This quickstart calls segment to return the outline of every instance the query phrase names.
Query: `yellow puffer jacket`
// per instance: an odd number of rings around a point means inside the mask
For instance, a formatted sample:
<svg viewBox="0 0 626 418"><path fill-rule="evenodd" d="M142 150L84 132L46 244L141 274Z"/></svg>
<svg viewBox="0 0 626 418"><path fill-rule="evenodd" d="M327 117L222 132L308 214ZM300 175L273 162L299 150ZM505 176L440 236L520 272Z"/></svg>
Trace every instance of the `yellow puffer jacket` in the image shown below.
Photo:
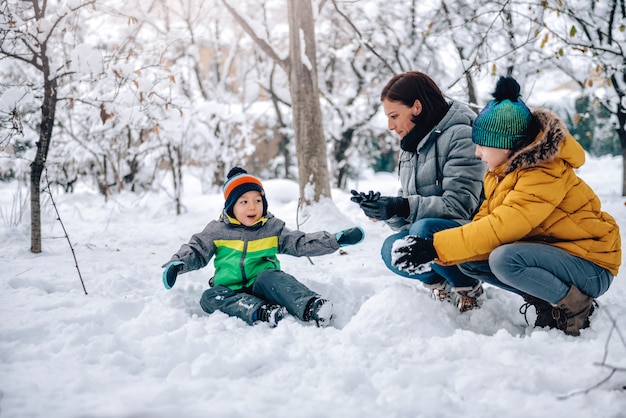
<svg viewBox="0 0 626 418"><path fill-rule="evenodd" d="M575 174L574 169L582 166L585 160L584 150L567 130L559 117L545 109L533 112L543 129L531 144L512 155L510 159L495 170L485 175L484 184L485 200L470 224L439 232L434 235L434 244L438 254L438 263L444 265L456 264L469 261L486 260L491 252L500 245L519 241L543 243L560 248L571 254L593 262L616 275L622 259L619 227L612 216L602 211L600 200L591 188Z"/></svg>

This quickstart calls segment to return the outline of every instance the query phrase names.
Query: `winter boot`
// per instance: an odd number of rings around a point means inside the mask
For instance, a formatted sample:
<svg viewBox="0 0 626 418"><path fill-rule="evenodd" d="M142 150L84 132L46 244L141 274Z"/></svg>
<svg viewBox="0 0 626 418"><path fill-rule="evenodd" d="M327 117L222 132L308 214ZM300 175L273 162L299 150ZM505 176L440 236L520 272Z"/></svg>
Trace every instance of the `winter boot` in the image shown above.
<svg viewBox="0 0 626 418"><path fill-rule="evenodd" d="M333 306L331 302L325 299L318 297L314 297L308 302L306 310L305 308L304 319L306 321L314 321L318 327L325 327L329 325L331 320L333 316Z"/></svg>
<svg viewBox="0 0 626 418"><path fill-rule="evenodd" d="M434 299L443 302L450 301L450 296L452 289L450 285L447 281L444 280L441 282L430 284L423 283L424 287L430 290L430 296Z"/></svg>
<svg viewBox="0 0 626 418"><path fill-rule="evenodd" d="M524 294L523 296L525 303L519 308L519 312L523 315L527 324L528 322L526 314L529 307L534 306L537 315L534 326L544 328L542 327L557 328L557 323L553 316L554 307L548 302L528 294Z"/></svg>
<svg viewBox="0 0 626 418"><path fill-rule="evenodd" d="M263 304L257 311L257 320L264 322L268 322L272 328L277 326L278 322L284 318L287 314L287 310L282 306L274 304Z"/></svg>
<svg viewBox="0 0 626 418"><path fill-rule="evenodd" d="M479 307L478 298L484 294L484 290L480 281L473 287L470 286L466 287L452 287L451 299L454 304L460 312L465 312Z"/></svg>
<svg viewBox="0 0 626 418"><path fill-rule="evenodd" d="M576 336L580 335L580 330L590 326L589 317L593 311L594 300L590 297L582 293L579 289L572 285L564 298L556 304L552 312L557 328L569 335Z"/></svg>
<svg viewBox="0 0 626 418"><path fill-rule="evenodd" d="M424 286L430 290L431 297L442 302L448 302L454 305L461 313L478 307L478 299L484 292L482 285L480 282L474 287L453 287L445 280L441 282L433 284L424 284Z"/></svg>

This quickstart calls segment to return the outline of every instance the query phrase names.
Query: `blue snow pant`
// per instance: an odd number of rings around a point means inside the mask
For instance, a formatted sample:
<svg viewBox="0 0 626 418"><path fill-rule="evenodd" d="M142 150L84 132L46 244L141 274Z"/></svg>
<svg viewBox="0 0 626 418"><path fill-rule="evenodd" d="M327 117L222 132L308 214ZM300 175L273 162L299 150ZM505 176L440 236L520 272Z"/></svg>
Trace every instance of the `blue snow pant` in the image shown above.
<svg viewBox="0 0 626 418"><path fill-rule="evenodd" d="M256 313L260 306L266 303L277 304L285 307L289 313L303 321L307 305L312 299L320 296L298 281L292 276L280 270L265 270L258 274L252 286L246 289L234 290L222 285L212 287L203 292L200 302L202 309L209 314L218 310L241 319L250 324L255 323Z"/></svg>
<svg viewBox="0 0 626 418"><path fill-rule="evenodd" d="M444 280L450 283L452 288L474 288L479 281L462 273L456 265L450 266L442 266L432 263L432 270L430 271L418 274L412 274L399 270L392 265L392 250L394 242L408 235L413 235L421 238L432 239L434 234L439 231L460 226L458 222L449 219L433 218L423 218L413 223L408 230L403 231L387 237L382 246L381 251L381 255L384 263L391 271L399 275L407 278L420 280L427 285L442 283Z"/></svg>
<svg viewBox="0 0 626 418"><path fill-rule="evenodd" d="M490 254L488 261L467 262L459 265L462 272L484 282L521 295L528 294L548 302L554 305L564 298L572 285L588 296L595 298L606 292L611 284L614 276L607 270L590 261L572 255L556 247L550 245L534 243L514 243L500 246Z"/></svg>

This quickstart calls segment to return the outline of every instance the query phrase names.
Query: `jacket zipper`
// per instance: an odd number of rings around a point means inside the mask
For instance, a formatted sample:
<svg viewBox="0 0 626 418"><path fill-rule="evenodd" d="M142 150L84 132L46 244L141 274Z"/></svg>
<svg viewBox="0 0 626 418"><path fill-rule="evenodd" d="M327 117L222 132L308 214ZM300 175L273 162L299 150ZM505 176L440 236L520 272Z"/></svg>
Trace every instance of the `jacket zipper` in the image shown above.
<svg viewBox="0 0 626 418"><path fill-rule="evenodd" d="M245 289L246 287L247 282L247 278L245 270L245 260L247 252L248 241L246 240L245 239L241 258L240 261L240 266L242 278L242 288Z"/></svg>

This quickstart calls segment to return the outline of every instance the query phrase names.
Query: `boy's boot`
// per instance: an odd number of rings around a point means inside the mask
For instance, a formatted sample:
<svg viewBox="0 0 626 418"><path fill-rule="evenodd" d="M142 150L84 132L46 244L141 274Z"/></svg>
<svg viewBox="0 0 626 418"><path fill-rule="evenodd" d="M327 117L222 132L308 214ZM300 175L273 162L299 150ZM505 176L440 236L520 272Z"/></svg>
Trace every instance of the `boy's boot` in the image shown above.
<svg viewBox="0 0 626 418"><path fill-rule="evenodd" d="M576 336L580 335L580 330L590 326L589 317L593 311L593 298L582 293L579 289L572 285L564 298L558 302L553 310L553 317L556 322L556 327L569 335Z"/></svg>
<svg viewBox="0 0 626 418"><path fill-rule="evenodd" d="M306 310L305 308L304 319L306 321L314 321L318 327L325 327L329 325L331 320L333 316L333 306L331 302L327 300L320 297L314 297L308 302Z"/></svg>
<svg viewBox="0 0 626 418"><path fill-rule="evenodd" d="M261 305L257 311L257 320L264 322L268 322L271 327L276 327L279 321L283 319L287 315L287 311L285 307L279 305L266 303L266 304Z"/></svg>
<svg viewBox="0 0 626 418"><path fill-rule="evenodd" d="M553 314L554 307L548 302L528 294L524 294L523 296L525 303L519 308L519 312L524 315L526 320L526 313L529 306L534 306L537 315L534 326L537 327L557 328L557 321L554 319Z"/></svg>

